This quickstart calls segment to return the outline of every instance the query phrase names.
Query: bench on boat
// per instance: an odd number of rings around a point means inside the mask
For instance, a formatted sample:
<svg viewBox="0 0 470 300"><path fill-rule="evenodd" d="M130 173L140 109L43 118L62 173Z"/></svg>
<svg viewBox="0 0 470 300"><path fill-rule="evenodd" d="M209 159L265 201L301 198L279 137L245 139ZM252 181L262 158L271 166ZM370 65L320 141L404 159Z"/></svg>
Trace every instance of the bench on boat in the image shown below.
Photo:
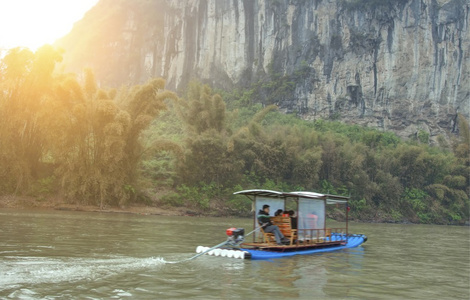
<svg viewBox="0 0 470 300"><path fill-rule="evenodd" d="M265 243L269 245L275 245L276 243L274 234L272 233L265 232L263 228L261 227L260 226L260 230L261 236L260 234L261 242L264 243Z"/></svg>
<svg viewBox="0 0 470 300"><path fill-rule="evenodd" d="M291 218L289 217L275 216L277 217L271 217L271 221L274 225L278 226L281 232L284 236L286 238L290 240L289 245L293 246L297 238L297 229L292 229L292 227ZM268 244L276 244L275 238L273 233L268 233L263 230L261 227L260 232L262 233L261 238L262 238L262 242Z"/></svg>
<svg viewBox="0 0 470 300"><path fill-rule="evenodd" d="M292 219L289 217L278 216L271 218L273 224L278 226L282 234L290 241L289 245L293 245L294 243L297 239L297 229L292 229Z"/></svg>
<svg viewBox="0 0 470 300"><path fill-rule="evenodd" d="M291 221L289 217L282 217L278 216L276 217L272 217L270 218L273 225L274 225L278 226L281 232L284 236L290 240L290 245L293 245L296 230L293 230L291 225ZM263 228L261 226L260 231L262 235L261 236L261 242L265 243L269 245L275 245L276 243L274 234L272 233L265 232Z"/></svg>

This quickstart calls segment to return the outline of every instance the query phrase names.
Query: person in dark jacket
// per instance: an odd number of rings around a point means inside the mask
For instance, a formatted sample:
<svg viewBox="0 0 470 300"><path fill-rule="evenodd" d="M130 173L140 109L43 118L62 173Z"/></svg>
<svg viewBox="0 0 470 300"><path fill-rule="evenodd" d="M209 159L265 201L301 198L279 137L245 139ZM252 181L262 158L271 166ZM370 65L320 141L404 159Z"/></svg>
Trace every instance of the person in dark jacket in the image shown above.
<svg viewBox="0 0 470 300"><path fill-rule="evenodd" d="M291 229L297 229L297 217L295 215L295 211L291 210L288 213L291 219Z"/></svg>
<svg viewBox="0 0 470 300"><path fill-rule="evenodd" d="M270 205L263 205L263 209L259 211L258 216L258 222L266 233L273 233L275 237L277 245L283 245L283 243L288 243L289 241L290 240L286 239L280 230L278 226L272 224L269 213L270 209Z"/></svg>

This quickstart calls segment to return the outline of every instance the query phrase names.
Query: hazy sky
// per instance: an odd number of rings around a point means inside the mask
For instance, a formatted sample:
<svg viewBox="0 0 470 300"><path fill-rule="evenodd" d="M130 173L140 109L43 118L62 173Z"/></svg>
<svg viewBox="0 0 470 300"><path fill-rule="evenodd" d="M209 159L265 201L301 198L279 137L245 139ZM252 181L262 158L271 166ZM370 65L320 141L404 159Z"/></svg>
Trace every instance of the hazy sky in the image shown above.
<svg viewBox="0 0 470 300"><path fill-rule="evenodd" d="M0 49L11 48L19 46L27 47L34 50L47 43L51 44L57 39L67 34L72 28L74 23L82 18L85 13L100 0L0 0Z"/></svg>

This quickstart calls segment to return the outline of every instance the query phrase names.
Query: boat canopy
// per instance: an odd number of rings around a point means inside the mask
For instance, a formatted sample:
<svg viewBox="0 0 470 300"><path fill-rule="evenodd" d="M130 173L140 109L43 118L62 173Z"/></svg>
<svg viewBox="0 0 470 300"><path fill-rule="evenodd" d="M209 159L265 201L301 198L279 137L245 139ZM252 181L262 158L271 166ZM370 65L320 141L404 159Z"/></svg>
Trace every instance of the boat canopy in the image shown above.
<svg viewBox="0 0 470 300"><path fill-rule="evenodd" d="M253 189L251 190L245 190L236 192L233 194L240 194L248 196L255 196L274 197L280 197L285 193L271 190L257 189Z"/></svg>
<svg viewBox="0 0 470 300"><path fill-rule="evenodd" d="M296 198L320 200L326 200L326 203L329 204L348 203L349 197L328 194L324 194L313 192L304 191L288 192L281 192L272 190L256 189L252 189L250 190L245 190L236 192L233 194L238 194L242 195L258 197L277 198L285 199L290 198Z"/></svg>
<svg viewBox="0 0 470 300"><path fill-rule="evenodd" d="M296 221L297 237L300 239L305 238L309 238L313 235L325 235L326 221L326 204L346 204L346 217L349 197L305 191L283 192L271 190L259 189L252 189L250 190L244 190L233 193L239 195L244 195L253 201L253 205L252 210L254 214L254 229L257 225L257 217L256 213L263 209L263 205L268 205L272 213L279 211L285 212L287 200L296 202L296 212L295 217ZM255 241L259 234L255 233ZM346 231L347 233L347 224Z"/></svg>

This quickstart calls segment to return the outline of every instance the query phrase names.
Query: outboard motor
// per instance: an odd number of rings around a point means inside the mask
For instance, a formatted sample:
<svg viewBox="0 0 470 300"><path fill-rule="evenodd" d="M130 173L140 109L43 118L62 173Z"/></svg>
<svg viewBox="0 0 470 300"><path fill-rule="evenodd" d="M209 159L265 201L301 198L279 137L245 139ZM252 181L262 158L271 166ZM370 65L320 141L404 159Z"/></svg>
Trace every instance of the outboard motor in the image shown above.
<svg viewBox="0 0 470 300"><path fill-rule="evenodd" d="M237 245L241 244L244 240L244 238L245 232L243 228L230 228L226 230L226 233L228 237L229 243L233 245Z"/></svg>

